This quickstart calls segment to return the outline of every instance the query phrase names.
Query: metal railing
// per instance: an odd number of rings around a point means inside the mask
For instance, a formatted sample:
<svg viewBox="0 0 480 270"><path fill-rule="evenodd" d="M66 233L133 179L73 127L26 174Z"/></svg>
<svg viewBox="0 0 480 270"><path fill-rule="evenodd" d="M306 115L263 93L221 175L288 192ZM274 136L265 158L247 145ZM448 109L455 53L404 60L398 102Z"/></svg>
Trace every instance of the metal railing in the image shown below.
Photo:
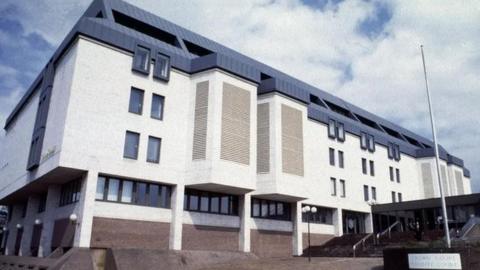
<svg viewBox="0 0 480 270"><path fill-rule="evenodd" d="M364 237L359 241L355 244L354 244L352 248L353 250L353 257L356 257L356 251L359 245L361 244L362 246L362 250L366 249L365 248L365 243L370 237L374 236L374 233L370 233Z"/></svg>
<svg viewBox="0 0 480 270"><path fill-rule="evenodd" d="M385 230L381 232L376 235L377 242L379 242L380 237L388 233L389 240L390 238L391 240L391 230L397 226L400 225L400 228L403 233L403 227L402 223L399 222L401 221L396 221L386 229Z"/></svg>

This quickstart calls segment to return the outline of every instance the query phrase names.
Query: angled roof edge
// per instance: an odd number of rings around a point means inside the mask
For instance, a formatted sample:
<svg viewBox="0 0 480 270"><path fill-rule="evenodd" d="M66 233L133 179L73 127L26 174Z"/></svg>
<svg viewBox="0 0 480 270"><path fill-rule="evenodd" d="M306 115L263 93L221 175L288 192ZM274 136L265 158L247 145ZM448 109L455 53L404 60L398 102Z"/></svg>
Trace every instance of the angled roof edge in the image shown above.
<svg viewBox="0 0 480 270"><path fill-rule="evenodd" d="M56 64L63 54L78 35L83 35L130 52L134 51L136 44L140 43L145 44L157 52L161 52L170 56L172 66L190 74L213 68L219 68L243 78L259 84L259 94L275 91L307 104L310 118L321 121L323 116L319 116L318 110L333 118L338 118L348 122L348 131L355 134L360 130L367 130L380 138L379 142L383 144L388 141L397 143L403 153L416 157L428 156L430 151L422 151L432 149L432 141L414 133L387 120L362 109L321 89L313 86L211 40L121 0L94 0L57 49L50 60ZM310 94L314 95L323 101L331 102L348 110L353 114L357 114L374 122L380 126L384 126L399 133L401 137L408 136L423 144L431 147L426 149L417 149L407 142L394 137L360 122L356 119L351 119L323 108L318 108L310 103ZM161 41L116 23L114 18L113 11L117 11L158 28L175 36L181 44L180 48L172 46ZM6 120L5 129L7 130L34 92L38 83L43 77L43 69ZM197 56L190 53L186 48L184 40L207 49L213 53L203 56ZM441 155L444 160L463 167L463 160L450 155L442 148ZM269 78L261 81L261 74L266 74ZM97 17L100 11L102 19Z"/></svg>

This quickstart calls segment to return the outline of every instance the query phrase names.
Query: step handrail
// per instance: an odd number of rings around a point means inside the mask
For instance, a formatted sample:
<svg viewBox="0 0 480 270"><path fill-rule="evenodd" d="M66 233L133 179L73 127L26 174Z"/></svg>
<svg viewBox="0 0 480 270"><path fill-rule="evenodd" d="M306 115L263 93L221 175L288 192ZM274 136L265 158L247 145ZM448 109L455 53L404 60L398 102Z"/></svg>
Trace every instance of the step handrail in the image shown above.
<svg viewBox="0 0 480 270"><path fill-rule="evenodd" d="M365 247L365 243L368 239L374 235L374 233L370 233L368 234L359 241L353 245L352 250L353 248L353 257L356 257L356 252L358 245L362 244L362 249L366 248Z"/></svg>
<svg viewBox="0 0 480 270"><path fill-rule="evenodd" d="M381 232L376 234L376 239L379 240L381 236L385 235L387 232L390 240L391 238L391 230L395 227L399 225L400 225L401 231L403 231L403 226L400 221L396 221L386 229L385 230Z"/></svg>

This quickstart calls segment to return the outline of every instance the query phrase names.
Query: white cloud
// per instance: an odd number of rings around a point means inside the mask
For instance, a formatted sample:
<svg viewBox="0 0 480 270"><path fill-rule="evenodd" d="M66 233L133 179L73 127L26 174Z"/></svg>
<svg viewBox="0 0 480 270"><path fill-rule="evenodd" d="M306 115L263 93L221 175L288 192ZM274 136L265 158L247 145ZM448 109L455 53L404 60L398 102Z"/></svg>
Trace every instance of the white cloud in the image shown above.
<svg viewBox="0 0 480 270"><path fill-rule="evenodd" d="M440 141L446 148L466 161L467 167L471 167L473 177L479 180L480 156L475 153L479 151L480 139L479 122L480 108L477 104L480 100L478 71L480 67L480 5L475 1L378 1L345 0L336 6L330 5L322 10L305 6L298 0L246 0L242 1L200 0L196 1L184 0L173 1L127 0L133 4L210 38L316 86L339 96L355 104L426 136L430 134L419 46L425 44L430 84L434 100ZM53 44L58 44L87 6L89 1L40 0L15 2L7 1L20 7L22 24L27 32L39 33ZM388 21L382 34L374 39L358 33L358 23L375 14L375 8L379 3L391 6L392 19ZM352 80L344 80L346 67L351 67Z"/></svg>

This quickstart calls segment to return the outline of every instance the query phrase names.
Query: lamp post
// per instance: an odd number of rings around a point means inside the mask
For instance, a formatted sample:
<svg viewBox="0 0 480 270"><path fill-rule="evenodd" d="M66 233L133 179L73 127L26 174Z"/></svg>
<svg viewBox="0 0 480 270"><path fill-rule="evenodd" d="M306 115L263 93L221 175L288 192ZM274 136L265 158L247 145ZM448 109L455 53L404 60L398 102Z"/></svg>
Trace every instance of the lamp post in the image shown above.
<svg viewBox="0 0 480 270"><path fill-rule="evenodd" d="M311 249L310 244L311 246L310 237L310 222L311 214L317 212L317 208L313 206L314 207L311 207L307 205L302 208L302 212L306 214L307 218L308 230L308 259L310 263L311 261Z"/></svg>

